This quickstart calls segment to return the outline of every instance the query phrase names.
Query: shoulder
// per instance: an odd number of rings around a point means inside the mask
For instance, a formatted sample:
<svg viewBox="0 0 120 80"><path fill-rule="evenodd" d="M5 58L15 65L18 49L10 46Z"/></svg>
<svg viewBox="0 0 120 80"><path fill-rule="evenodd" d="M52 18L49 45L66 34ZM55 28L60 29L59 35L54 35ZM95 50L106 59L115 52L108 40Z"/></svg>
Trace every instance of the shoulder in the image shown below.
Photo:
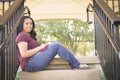
<svg viewBox="0 0 120 80"><path fill-rule="evenodd" d="M21 32L17 35L16 39L16 43L18 43L22 41L27 42L30 40L30 37L27 35Z"/></svg>

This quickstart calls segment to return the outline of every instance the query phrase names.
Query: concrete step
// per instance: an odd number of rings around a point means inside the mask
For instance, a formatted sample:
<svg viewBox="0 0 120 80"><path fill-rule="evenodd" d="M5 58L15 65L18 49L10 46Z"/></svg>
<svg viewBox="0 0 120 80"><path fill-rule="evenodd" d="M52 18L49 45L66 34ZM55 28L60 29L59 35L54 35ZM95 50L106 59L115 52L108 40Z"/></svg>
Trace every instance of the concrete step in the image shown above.
<svg viewBox="0 0 120 80"><path fill-rule="evenodd" d="M99 69L92 69L80 70L82 69L73 70L69 69L71 70L47 70L36 72L27 72L21 71L19 72L20 76L19 74L20 77L20 80L100 80L100 73Z"/></svg>
<svg viewBox="0 0 120 80"><path fill-rule="evenodd" d="M54 58L50 64L46 67L47 70L51 70L52 68L52 70L57 69L70 69L70 67L68 63L69 62L67 62L62 59L58 57L59 58ZM81 57L76 57L79 61L81 64L85 64L84 63L88 65L90 66L88 67L94 68L95 66L96 65L100 63L100 62L97 56L79 56Z"/></svg>
<svg viewBox="0 0 120 80"><path fill-rule="evenodd" d="M80 63L84 64L82 63L91 64L99 64L100 62L99 58L97 57L99 56L75 56L80 62ZM68 64L68 63L59 57L55 58L54 58L52 62L49 64Z"/></svg>

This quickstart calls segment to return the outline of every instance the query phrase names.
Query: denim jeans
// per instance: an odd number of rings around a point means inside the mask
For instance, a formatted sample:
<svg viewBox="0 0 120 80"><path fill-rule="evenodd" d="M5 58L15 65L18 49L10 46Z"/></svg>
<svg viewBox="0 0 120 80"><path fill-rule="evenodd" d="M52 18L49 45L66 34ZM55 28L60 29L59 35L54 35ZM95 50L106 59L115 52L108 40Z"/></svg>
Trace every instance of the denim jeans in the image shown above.
<svg viewBox="0 0 120 80"><path fill-rule="evenodd" d="M57 53L63 60L67 61L72 69L77 68L80 64L80 62L74 57L70 51L69 51L63 46L59 43L57 42L53 42L55 43L49 44L49 45L47 49L48 50L42 51L44 52L39 52L32 56L28 61L28 63L25 68L25 71L32 72L37 71L44 70L53 59Z"/></svg>

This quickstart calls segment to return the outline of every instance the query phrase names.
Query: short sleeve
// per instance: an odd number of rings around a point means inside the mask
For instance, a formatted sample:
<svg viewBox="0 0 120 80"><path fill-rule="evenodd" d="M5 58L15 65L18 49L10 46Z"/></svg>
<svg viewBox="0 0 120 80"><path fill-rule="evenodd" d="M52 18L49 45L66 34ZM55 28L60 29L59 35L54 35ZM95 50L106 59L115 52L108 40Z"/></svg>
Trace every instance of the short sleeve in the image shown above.
<svg viewBox="0 0 120 80"><path fill-rule="evenodd" d="M16 38L16 43L23 42L29 42L29 39L27 35L22 33L18 34L18 36Z"/></svg>

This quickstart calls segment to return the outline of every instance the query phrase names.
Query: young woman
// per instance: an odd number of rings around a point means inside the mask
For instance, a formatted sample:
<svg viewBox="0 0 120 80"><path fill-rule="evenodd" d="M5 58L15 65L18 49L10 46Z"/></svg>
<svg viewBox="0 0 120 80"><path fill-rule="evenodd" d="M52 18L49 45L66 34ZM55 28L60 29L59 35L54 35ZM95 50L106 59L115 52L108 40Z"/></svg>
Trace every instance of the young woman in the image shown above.
<svg viewBox="0 0 120 80"><path fill-rule="evenodd" d="M20 63L22 70L31 72L36 71L44 70L46 67L52 60L55 56L57 54L64 60L68 62L72 69L85 68L88 66L86 65L80 65L80 62L74 57L70 51L69 51L63 46L59 43L57 42L55 42L51 44L39 44L39 42L37 42L36 37L36 32L34 30L35 26L34 22L32 18L28 16L24 16L21 20L18 28L18 34L16 38L16 42L18 50L16 51L18 51L18 55Z"/></svg>

